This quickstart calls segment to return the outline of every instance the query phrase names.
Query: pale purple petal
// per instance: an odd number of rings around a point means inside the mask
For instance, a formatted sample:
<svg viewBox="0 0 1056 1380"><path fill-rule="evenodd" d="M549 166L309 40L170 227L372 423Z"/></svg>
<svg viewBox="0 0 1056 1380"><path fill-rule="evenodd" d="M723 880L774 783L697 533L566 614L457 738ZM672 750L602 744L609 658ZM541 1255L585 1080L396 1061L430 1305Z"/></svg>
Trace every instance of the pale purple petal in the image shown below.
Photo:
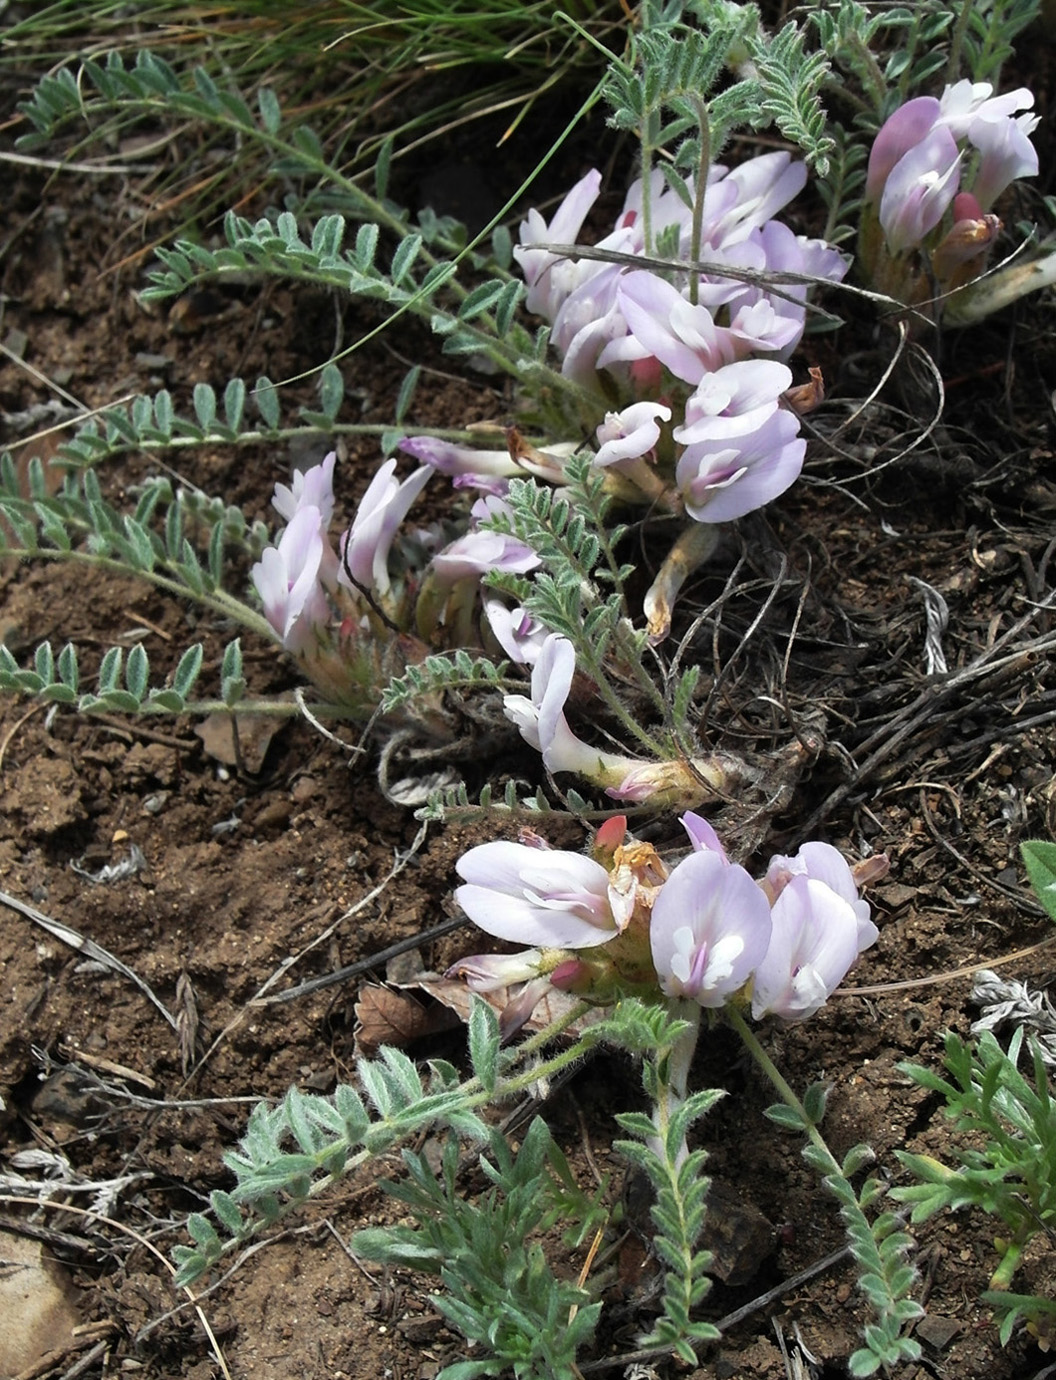
<svg viewBox="0 0 1056 1380"><path fill-rule="evenodd" d="M458 862L457 871L467 884L456 889L455 900L476 925L494 936L543 948L599 946L616 936L617 930L608 897L608 874L600 864L579 854L555 849L543 852L521 844L501 841L481 845L469 851Z"/></svg>
<svg viewBox="0 0 1056 1380"><path fill-rule="evenodd" d="M290 522L301 508L311 506L319 510L321 525L324 530L329 526L334 509L333 476L337 452L330 452L322 462L303 471L294 471L290 486L276 484L272 505L282 517Z"/></svg>
<svg viewBox="0 0 1056 1380"><path fill-rule="evenodd" d="M483 601L484 612L493 633L501 648L516 664L533 665L537 660L548 635L548 630L529 615L520 607L510 610L497 599L485 597Z"/></svg>
<svg viewBox="0 0 1056 1380"><path fill-rule="evenodd" d="M795 856L777 855L771 858L764 882L772 897L779 898L784 887L797 876L805 876L822 883L852 907L858 925L862 949L874 942L879 934L870 919L870 905L860 897L850 865L839 851L831 845L816 841L803 844Z"/></svg>
<svg viewBox="0 0 1056 1380"><path fill-rule="evenodd" d="M880 202L879 217L891 253L900 253L918 245L937 226L959 190L960 172L960 155L953 137L945 127L938 125L897 163L887 179Z"/></svg>
<svg viewBox="0 0 1056 1380"><path fill-rule="evenodd" d="M972 191L984 212L990 207L1012 182L1021 177L1037 175L1039 168L1038 154L1028 136L1038 122L1036 118L1020 116L1020 120L1006 119L995 121L981 120L973 123L969 138L982 155L978 171L972 185Z"/></svg>
<svg viewBox="0 0 1056 1380"><path fill-rule="evenodd" d="M688 303L674 287L650 272L641 271L627 274L620 286L618 297L619 307L644 357L656 358L681 380L696 385L707 372L730 362L733 356L732 342L716 323L706 307ZM607 362L608 352L604 351L598 361L600 368Z"/></svg>
<svg viewBox="0 0 1056 1380"><path fill-rule="evenodd" d="M266 618L280 638L286 650L295 653L302 649L317 626L328 624L330 615L329 604L318 580L324 553L324 543L320 533L320 512L311 506L299 509L283 533L276 547L266 548L251 571L251 578L261 598Z"/></svg>
<svg viewBox="0 0 1056 1380"><path fill-rule="evenodd" d="M704 376L686 403L684 424L673 431L674 439L681 444L690 445L707 441L717 442L754 434L777 412L780 396L792 386L793 376L787 366L776 361L748 360L732 363Z"/></svg>
<svg viewBox="0 0 1056 1380"><path fill-rule="evenodd" d="M708 186L703 209L703 242L706 246L727 247L746 238L785 206L805 185L807 173L805 163L793 161L790 153L783 151L759 156L741 163L722 180Z"/></svg>
<svg viewBox="0 0 1056 1380"><path fill-rule="evenodd" d="M937 123L941 113L940 103L935 97L921 96L901 105L882 126L873 143L869 160L866 187L866 200L876 202L881 196L890 173L907 153L921 143Z"/></svg>
<svg viewBox="0 0 1056 1380"><path fill-rule="evenodd" d="M692 853L673 870L654 902L650 927L652 956L662 989L670 996L685 996L708 1008L720 1007L746 983L767 950L771 933L770 909L765 894L742 867L729 863L712 850Z"/></svg>
<svg viewBox="0 0 1056 1380"><path fill-rule="evenodd" d="M520 227L520 246L514 248L513 253L521 269L529 288L526 298L527 309L552 321L560 307L584 272L596 272L597 265L577 265L544 250L533 248L538 243L574 244L584 220L599 193L602 174L592 169L570 190L548 225L537 210L531 209Z"/></svg>
<svg viewBox="0 0 1056 1380"><path fill-rule="evenodd" d="M508 450L481 450L426 436L406 437L399 442L399 450L449 477L465 475L488 475L502 477L522 475L524 470L512 460Z"/></svg>
<svg viewBox="0 0 1056 1380"><path fill-rule="evenodd" d="M966 136L974 143L973 130L977 120L999 122L1014 115L1016 111L1030 109L1034 103L1034 94L1027 88L1019 88L995 97L992 93L992 85L986 82L974 83L965 79L946 88L940 100L940 120L958 140Z"/></svg>
<svg viewBox="0 0 1056 1380"><path fill-rule="evenodd" d="M737 342L735 348L738 356L742 357L752 351L760 351L789 355L802 335L802 323L794 317L780 313L771 298L763 296L756 301L742 305L733 313L728 329Z"/></svg>
<svg viewBox="0 0 1056 1380"><path fill-rule="evenodd" d="M644 456L654 450L661 431L657 420L670 421L671 408L659 402L646 401L633 404L618 413L606 413L605 422L598 426L596 433L600 447L592 463L601 467Z"/></svg>
<svg viewBox="0 0 1056 1380"><path fill-rule="evenodd" d="M724 860L728 860L725 850L714 828L702 817L693 812L686 812L680 820L688 836L695 852L706 851L718 854Z"/></svg>
<svg viewBox="0 0 1056 1380"><path fill-rule="evenodd" d="M772 1013L788 1021L802 1021L817 1011L840 983L861 951L875 936L862 945L853 906L823 882L801 874L788 881L773 907L771 944L756 971L753 986L752 1012L755 1020Z"/></svg>
<svg viewBox="0 0 1056 1380"><path fill-rule="evenodd" d="M518 694L506 694L503 698L503 713L518 729L524 741L537 751L542 752L542 745L539 733L539 715L538 708L529 697Z"/></svg>
<svg viewBox="0 0 1056 1380"><path fill-rule="evenodd" d="M341 567L338 578L341 583L351 584L348 577L382 596L388 592L391 583L388 571L388 554L400 524L434 472L428 466L422 467L401 483L395 479L396 461L390 458L377 472L363 497L351 528L342 538L340 545Z"/></svg>
<svg viewBox="0 0 1056 1380"><path fill-rule="evenodd" d="M529 949L512 955L485 954L469 956L460 960L445 972L447 978L462 977L472 991L483 993L538 977L541 952L537 949Z"/></svg>
<svg viewBox="0 0 1056 1380"><path fill-rule="evenodd" d="M766 268L775 273L802 274L807 277L826 279L835 282L843 281L852 261L822 240L797 236L781 222L769 221L758 233L758 242L765 254ZM787 358L797 344L806 320L805 302L810 286L785 283L782 289L796 300L769 294L767 298L777 316L788 318L796 323L798 334L780 350L781 358Z"/></svg>
<svg viewBox="0 0 1056 1380"><path fill-rule="evenodd" d="M531 682L533 703L539 707L538 731L544 759L557 734L559 722L564 720L563 710L569 694L575 671L575 650L570 640L552 633L546 640L533 668Z"/></svg>
<svg viewBox="0 0 1056 1380"><path fill-rule="evenodd" d="M539 558L531 548L508 535L490 531L468 532L432 558L431 567L443 583L454 583L462 579L481 576L492 571L503 571L513 573L525 573L534 569L540 564Z"/></svg>
<svg viewBox="0 0 1056 1380"><path fill-rule="evenodd" d="M677 464L676 480L690 516L703 523L730 521L766 504L789 488L801 472L806 446L805 440L797 438L799 421L791 412L778 410L756 432L748 437L704 442L687 446Z"/></svg>

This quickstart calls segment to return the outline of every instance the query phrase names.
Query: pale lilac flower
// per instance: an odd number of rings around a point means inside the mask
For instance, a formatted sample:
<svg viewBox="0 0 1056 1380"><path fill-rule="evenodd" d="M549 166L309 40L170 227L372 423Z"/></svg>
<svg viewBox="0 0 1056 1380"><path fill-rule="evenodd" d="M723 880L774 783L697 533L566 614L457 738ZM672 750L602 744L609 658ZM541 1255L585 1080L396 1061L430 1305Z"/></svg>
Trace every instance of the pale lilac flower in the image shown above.
<svg viewBox="0 0 1056 1380"><path fill-rule="evenodd" d="M922 96L904 103L889 117L876 136L869 157L866 187L866 199L872 202L877 202L882 194L888 178L899 161L928 135L937 123L941 112L940 102L934 97Z"/></svg>
<svg viewBox="0 0 1056 1380"><path fill-rule="evenodd" d="M746 238L784 207L805 185L807 173L805 163L793 161L790 152L781 151L749 159L713 181L709 179L703 210L703 245L716 248L728 247Z"/></svg>
<svg viewBox="0 0 1056 1380"><path fill-rule="evenodd" d="M536 948L509 955L489 954L469 956L460 960L444 973L447 978L462 977L473 992L484 993L538 978L542 952Z"/></svg>
<svg viewBox="0 0 1056 1380"><path fill-rule="evenodd" d="M598 174L592 173L578 183L548 226L534 210L521 226L521 246L514 251L529 283L527 306L552 321L551 342L562 357L562 374L587 387L597 386L596 371L603 368L631 381L654 383L661 364L683 380L695 384L704 372L760 349L771 353L790 354L802 331L802 309L797 302L784 307L761 288L748 288L717 273L701 278L697 305L691 305L677 288L644 271L628 274L623 265L587 260L572 263L533 246L561 236L573 240L599 190ZM733 170L716 164L710 168L704 197L701 248L703 256L721 263L764 272L770 265L760 236L773 217L805 184L806 168L784 151L748 160ZM649 178L654 236L677 232L676 253L687 255L692 243L692 211L654 168ZM615 229L596 246L630 256L644 255L643 182L639 178L629 190ZM717 325L714 311L735 297L728 324ZM837 254L834 269L824 264L820 276L842 277L846 264Z"/></svg>
<svg viewBox="0 0 1056 1380"><path fill-rule="evenodd" d="M265 548L258 563L251 568L251 579L262 601L265 616L281 640L285 650L297 654L307 646L318 629L325 627L330 621L330 606L318 579L324 553L324 543L320 533L321 515L318 509L306 505L296 512L275 546Z"/></svg>
<svg viewBox="0 0 1056 1380"><path fill-rule="evenodd" d="M754 234L750 245L761 252L764 270L774 273L801 274L808 278L819 278L834 282L843 281L852 261L823 240L797 235L781 222L770 220ZM764 334L767 349L786 360L801 338L806 318L806 300L811 284L782 283L783 296L765 293L754 287L745 288L730 297L730 311L735 312L740 301L755 301L761 294L768 303L775 317L794 324L795 329L787 328L782 342L777 325L771 325ZM737 327L735 316L730 325Z"/></svg>
<svg viewBox="0 0 1056 1380"><path fill-rule="evenodd" d="M730 521L766 504L784 492L798 477L802 467L806 446L805 440L796 438L800 420L790 412L778 409L754 434L742 437L707 439L687 445L676 466L676 481L689 515L698 521L710 523Z"/></svg>
<svg viewBox="0 0 1056 1380"><path fill-rule="evenodd" d="M791 353L802 334L802 324L793 317L779 312L772 298L756 290L755 301L743 301L732 314L728 329L737 342L735 346L736 357L741 358L751 352L773 353L785 356Z"/></svg>
<svg viewBox="0 0 1056 1380"><path fill-rule="evenodd" d="M505 694L503 707L506 717L516 724L524 740L541 753L545 765L551 772L572 771L605 788L608 796L636 801L664 796L678 801L699 797L699 779L683 761L647 762L603 751L580 740L570 727L563 712L575 671L575 650L568 639L552 633L545 640L532 668L531 696Z"/></svg>
<svg viewBox="0 0 1056 1380"><path fill-rule="evenodd" d="M332 518L334 507L333 476L337 452L330 452L320 463L305 470L298 470L293 473L290 485L276 484L272 502L275 510L289 522L301 508L311 506L319 510L322 530L326 531Z"/></svg>
<svg viewBox="0 0 1056 1380"><path fill-rule="evenodd" d="M510 516L510 509L500 497L487 495L473 503L471 511L474 528L450 544L433 558L430 566L442 584L451 584L467 578L477 578L491 571L503 571L511 573L527 573L540 565L539 557L529 546L507 533L480 529L479 524L499 516Z"/></svg>
<svg viewBox="0 0 1056 1380"><path fill-rule="evenodd" d="M471 991L481 994L516 987L500 1014L499 1022L502 1039L506 1041L528 1021L535 1007L551 988L550 974L540 972L543 955L539 949L531 949L512 955L485 954L464 958L447 970L445 978L463 978Z"/></svg>
<svg viewBox="0 0 1056 1380"><path fill-rule="evenodd" d="M859 899L848 865L836 851L823 844L807 844L795 859L773 859L766 878L772 887L776 875L781 884L772 908L772 938L766 954L756 972L753 986L752 1013L755 1020L771 1013L791 1023L809 1018L825 1003L862 951L874 942L879 933L868 917L869 905Z"/></svg>
<svg viewBox="0 0 1056 1380"><path fill-rule="evenodd" d="M937 226L959 190L961 157L955 140L949 130L937 124L923 140L901 158L887 178L880 201L879 217L889 249L896 254L918 245Z"/></svg>
<svg viewBox="0 0 1056 1380"><path fill-rule="evenodd" d="M681 380L695 385L707 374L736 358L736 342L728 329L719 327L707 307L691 304L670 284L649 272L629 272L621 281L618 293L619 308L630 329L631 335L615 340L602 351L597 361L599 369L610 363L655 358Z"/></svg>
<svg viewBox="0 0 1056 1380"><path fill-rule="evenodd" d="M466 884L455 890L455 899L467 916L484 931L500 938L544 948L592 948L616 937L618 930L609 897L609 875L599 863L580 854L561 850L540 851L519 843L501 841L484 844L470 850L456 863L457 871Z"/></svg>
<svg viewBox="0 0 1056 1380"><path fill-rule="evenodd" d="M782 363L766 360L747 360L732 363L704 376L686 403L684 424L674 429L674 440L685 445L751 436L778 412L782 394L791 386L793 377L790 369Z"/></svg>
<svg viewBox="0 0 1056 1380"><path fill-rule="evenodd" d="M524 474L523 468L511 458L508 448L500 450L482 450L427 436L404 437L397 447L403 453L449 477L486 475L506 478Z"/></svg>
<svg viewBox="0 0 1056 1380"><path fill-rule="evenodd" d="M493 633L501 648L514 663L521 665L535 665L546 639L550 634L548 629L528 614L519 606L511 610L497 598L484 598L483 603L484 612Z"/></svg>
<svg viewBox="0 0 1056 1380"><path fill-rule="evenodd" d="M640 458L653 451L659 438L660 430L657 420L670 421L672 413L670 407L658 402L645 401L633 404L617 413L609 412L596 432L600 447L592 462L600 467Z"/></svg>
<svg viewBox="0 0 1056 1380"><path fill-rule="evenodd" d="M396 460L391 458L377 472L364 495L351 527L341 538L339 582L354 588L352 580L384 597L391 585L388 569L388 555L397 531L405 516L433 473L429 466L422 467L401 483L395 478Z"/></svg>
<svg viewBox="0 0 1056 1380"><path fill-rule="evenodd" d="M992 96L993 86L988 82L975 83L964 79L945 89L940 101L940 120L959 139L966 137L974 145L976 141L975 137L981 124L986 123L994 124L1010 121L1015 111L1028 111L1034 104L1034 95L1028 88L1021 88L996 96ZM1038 117L1022 117L1031 121L1029 133L1039 124Z"/></svg>
<svg viewBox="0 0 1056 1380"><path fill-rule="evenodd" d="M897 254L920 243L941 220L959 187L963 161L953 152L966 143L981 154L970 189L985 212L1015 178L1037 173L1039 160L1029 138L1039 120L1028 112L1035 98L1026 87L994 98L991 85L964 80L946 88L940 100L921 96L899 107L880 130L870 155L866 189L866 199L880 206L880 220L890 250Z"/></svg>
<svg viewBox="0 0 1056 1380"><path fill-rule="evenodd" d="M505 694L503 707L506 717L516 724L523 738L542 755L544 763L551 772L570 771L595 779L599 776L617 774L618 781L634 763L629 759L599 751L578 739L568 724L563 711L575 671L575 653L572 642L552 632L546 639L532 670L531 697Z"/></svg>
<svg viewBox="0 0 1056 1380"><path fill-rule="evenodd" d="M627 324L618 307L618 294L623 268L614 265L592 262L593 271L569 294L554 319L551 341L562 357L562 374L587 387L596 382L594 377L600 355L611 343L627 335ZM599 247L632 253L629 231L603 239Z"/></svg>
<svg viewBox="0 0 1056 1380"><path fill-rule="evenodd" d="M407 437L398 444L400 450L452 479L454 488L471 487L502 495L509 479L530 473L553 483L564 483L564 460L577 448L575 443L561 442L544 451L523 444L515 458L508 445L504 450L482 450L426 436Z"/></svg>
<svg viewBox="0 0 1056 1380"><path fill-rule="evenodd" d="M871 921L869 904L860 897L851 867L837 848L821 842L807 842L794 856L776 855L771 858L763 886L775 903L787 883L799 875L822 883L850 905L855 916L863 949L872 944L878 936L878 931Z"/></svg>
<svg viewBox="0 0 1056 1380"><path fill-rule="evenodd" d="M980 120L973 124L969 137L972 144L981 154L979 167L973 182L973 193L984 211L990 207L1012 182L1021 177L1037 175L1039 168L1038 153L1028 137L1038 123L1037 117L1021 116L1016 119L996 121Z"/></svg>
<svg viewBox="0 0 1056 1380"><path fill-rule="evenodd" d="M512 251L521 269L529 288L526 298L527 309L552 321L561 305L582 273L582 266L541 249L532 248L537 243L574 244L585 217L598 197L601 181L601 173L592 169L571 189L548 225L537 210L531 208L520 228L520 244Z"/></svg>
<svg viewBox="0 0 1056 1380"><path fill-rule="evenodd" d="M721 1007L746 984L767 950L771 934L771 915L765 894L744 869L710 850L693 853L677 865L654 901L650 927L651 954L662 988L667 995L691 998L707 1009Z"/></svg>

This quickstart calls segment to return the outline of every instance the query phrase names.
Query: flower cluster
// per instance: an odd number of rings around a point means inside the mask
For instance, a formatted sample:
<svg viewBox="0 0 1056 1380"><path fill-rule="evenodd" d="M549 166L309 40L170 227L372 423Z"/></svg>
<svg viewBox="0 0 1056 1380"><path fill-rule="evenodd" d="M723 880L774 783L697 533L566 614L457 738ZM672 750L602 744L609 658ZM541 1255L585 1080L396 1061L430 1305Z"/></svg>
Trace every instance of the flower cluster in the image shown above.
<svg viewBox="0 0 1056 1380"><path fill-rule="evenodd" d="M329 528L334 509L333 476L337 455L331 452L320 464L295 475L292 486L277 485L272 505L288 523L275 546L266 548L250 575L264 606L265 615L287 651L302 657L328 630L332 620L332 604L340 599L342 589L354 597L366 590L383 600L391 591L388 557L399 525L432 474L426 466L401 483L395 477L396 461L385 463L369 485L350 528L340 537L336 553L330 541Z"/></svg>
<svg viewBox="0 0 1056 1380"><path fill-rule="evenodd" d="M896 259L922 249L928 253L931 272L939 287L949 288L971 280L982 271L988 250L1002 226L990 208L1015 179L1038 173L1038 156L1029 138L1040 120L1029 112L1035 99L1026 87L995 97L991 84L962 81L947 87L941 97L920 96L900 106L880 129L870 153L865 198L881 230L886 254ZM876 273L878 245L869 243L869 216L863 222L863 255Z"/></svg>
<svg viewBox="0 0 1056 1380"><path fill-rule="evenodd" d="M607 1004L628 993L684 998L714 1010L734 1001L749 1002L755 1020L771 1014L791 1023L805 1020L821 1008L859 955L879 937L867 903L860 898L855 872L835 848L819 842L805 844L794 856L775 856L759 881L729 859L711 825L691 812L681 818L693 851L669 871L650 845L625 840L625 818L612 818L597 832L594 858L550 848L534 834L521 842L491 842L471 849L456 866L464 882L455 892L457 903L479 928L499 938L534 946L512 956L477 955L451 969L479 992L525 982L505 1018L508 1027L522 1023L549 985ZM886 859L871 859L864 870L871 879L884 874Z"/></svg>
<svg viewBox="0 0 1056 1380"><path fill-rule="evenodd" d="M549 321L563 375L597 398L595 461L620 496L683 511L700 523L719 523L739 517L783 493L800 473L805 450L795 412L781 405L794 377L785 362L804 332L808 279L842 280L848 266L842 255L822 241L807 239L773 218L805 184L806 167L783 151L751 159L732 170L715 165L703 193L702 223L694 237L692 178L686 185L689 205L656 172L632 184L614 228L596 248L642 259L642 268L564 255L543 246L574 243L600 191L601 174L591 170L569 193L548 224L534 209L522 224L515 254L528 285L526 307ZM403 450L464 482L489 484L524 469L550 479L560 470L559 450L527 458L458 448L414 437L403 443ZM709 270L661 276L649 268L643 200L648 197L653 236L686 261L696 245ZM804 282L776 292L764 286L766 273L803 275ZM621 410L607 410L614 395L627 400Z"/></svg>

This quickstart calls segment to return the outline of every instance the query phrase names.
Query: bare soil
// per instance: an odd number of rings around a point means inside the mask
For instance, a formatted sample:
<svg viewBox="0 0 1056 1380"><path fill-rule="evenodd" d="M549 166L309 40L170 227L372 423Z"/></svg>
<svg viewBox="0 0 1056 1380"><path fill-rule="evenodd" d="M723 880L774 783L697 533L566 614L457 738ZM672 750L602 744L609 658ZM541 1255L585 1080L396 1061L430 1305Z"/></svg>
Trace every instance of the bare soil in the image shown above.
<svg viewBox="0 0 1056 1380"><path fill-rule="evenodd" d="M49 1199L28 1209L4 1188L0 1231L37 1231L71 1283L87 1333L55 1335L52 1362L32 1374L117 1374L178 1377L230 1376L425 1380L466 1352L429 1303L429 1280L357 1264L344 1244L357 1227L392 1219L375 1174L343 1183L193 1306L173 1290L165 1254L183 1238L181 1220L228 1180L220 1155L235 1144L253 1100L354 1079L357 978L277 1001L297 984L361 961L446 919L457 856L489 831L436 826L376 899L359 906L413 844L419 824L378 792L372 760L353 759L298 720L278 727L252 772L217 760L189 721L87 719L8 698L0 704L0 888L121 959L174 1018L172 1024L136 983L7 906L0 911L0 1149L8 1174L16 1151L47 1150L56 1180ZM802 1027L766 1030L768 1049L798 1087L821 1078L832 1086L826 1131L837 1154L864 1139L894 1179L901 1147L948 1157L952 1141L935 1099L910 1085L897 1066L907 1059L938 1066L944 1030L969 1030L971 969L1045 941L1051 928L1030 904L1017 849L1023 838L1053 836L1056 672L1030 642L1049 631L1055 498L1051 399L1056 377L1048 306L1036 306L959 337L926 341L946 382L946 413L925 442L903 455L934 409L934 386L908 365L875 402L858 412L889 360L896 337L863 315L796 362L822 362L829 390L802 485L734 534L686 597L692 610L720 601L701 632L708 745L776 755L808 731L825 742L792 785L760 812L731 806L710 817L759 863L811 832L849 851L887 851L892 871L870 894L882 936L826 1010ZM0 259L0 337L22 360L0 359L0 421L5 446L22 440L5 418L66 392L90 408L165 385L185 408L195 382L300 375L375 323L358 304L250 285L180 314L143 308L141 263L116 267L135 242L135 187L27 172L10 182ZM815 1376L841 1376L864 1319L846 1258L802 1283L780 1287L842 1244L836 1209L801 1160L799 1144L763 1119L771 1094L721 1028L704 1041L694 1078L729 1091L702 1128L737 1282L716 1282L705 1313L719 1320L769 1290L769 1300L731 1326L694 1375L712 1380L786 1375L778 1337L811 1352ZM201 638L212 685L230 630L131 582L40 563L3 569L3 637L23 661L44 637L89 649L141 640L158 668ZM1024 1334L1002 1349L989 1311L977 1301L996 1262L992 1222L967 1213L938 1219L917 1232L926 1293L923 1361L902 1376L1014 1380L1040 1373L1046 1358ZM508 418L511 400L484 377L457 378L422 331L391 332L350 359L344 417L385 422L409 359L429 365L414 408L415 427ZM605 1175L614 1202L628 1190L626 1166L611 1151L614 1112L638 1104L638 1072L623 1058L602 1056L542 1107L584 1183ZM628 1352L652 1318L655 1263L632 1231L609 1265L597 1358ZM261 518L296 456L215 451L171 460L189 481ZM917 579L948 602L947 675L926 669L924 603ZM347 448L339 467L340 503L348 516L379 460L366 444ZM254 691L289 690L297 681L267 646L242 640ZM1052 1296L1056 1265L1043 1237L1015 1280L1019 1290ZM419 953L434 971L481 946L468 925ZM1004 972L1044 987L1054 975L1052 947L1011 962ZM158 464L134 455L99 476L115 498ZM458 1030L419 1040L411 1053L460 1058ZM127 858L135 844L146 865L122 881L86 878ZM987 676L966 673L1011 633L1003 662ZM679 847L671 819L653 830L659 846ZM740 645L775 583L762 631ZM291 386L290 401L313 402L311 381ZM111 1183L100 1208L80 1184ZM688 1368L662 1361L650 1375L685 1375ZM53 435L27 448L47 455Z"/></svg>

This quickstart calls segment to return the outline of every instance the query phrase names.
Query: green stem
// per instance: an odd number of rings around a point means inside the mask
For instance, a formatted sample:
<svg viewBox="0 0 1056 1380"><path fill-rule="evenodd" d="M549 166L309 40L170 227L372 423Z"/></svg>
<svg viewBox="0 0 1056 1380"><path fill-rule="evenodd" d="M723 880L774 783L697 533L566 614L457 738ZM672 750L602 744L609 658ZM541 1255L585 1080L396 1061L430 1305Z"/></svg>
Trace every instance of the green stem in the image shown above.
<svg viewBox="0 0 1056 1380"><path fill-rule="evenodd" d="M851 34L850 41L855 56L860 64L860 75L872 98L874 110L878 117L882 111L888 88L884 75L875 57L863 39L858 34Z"/></svg>
<svg viewBox="0 0 1056 1380"><path fill-rule="evenodd" d="M751 1056L773 1085L783 1102L796 1113L801 1120L804 1131L811 1143L825 1160L830 1172L843 1179L842 1170L814 1122L808 1116L802 1102L778 1069L737 1007L731 1004L724 1007L724 1013L739 1035Z"/></svg>
<svg viewBox="0 0 1056 1380"><path fill-rule="evenodd" d="M601 660L594 656L593 651L581 642L576 642L577 660L582 660L583 670L595 684L600 696L612 714L630 735L640 743L659 761L667 761L670 754L662 743L640 725L636 718L624 705L612 686Z"/></svg>
<svg viewBox="0 0 1056 1380"><path fill-rule="evenodd" d="M341 1163L341 1167L312 1182L307 1194L283 1203L276 1219L250 1218L240 1233L224 1243L221 1254L226 1254L307 1200L318 1197L337 1181L392 1148L393 1144L410 1136L457 1110L472 1110L528 1089L539 1080L552 1076L583 1056L588 1047L582 1038L550 1060L532 1065L514 1077L500 1079L497 1087L486 1091L475 1076L452 1092L462 1095L456 1098L449 1095L436 1099L444 1106L430 1117L413 1116L414 1108L408 1108L404 1114L377 1122L372 1129L377 1131L387 1120L393 1134L393 1140L366 1146ZM532 1056L590 1010L589 1003L580 1002L516 1048L514 1055L518 1062L531 1061ZM340 1139L335 1139L316 1158L320 1166L341 1150Z"/></svg>
<svg viewBox="0 0 1056 1380"><path fill-rule="evenodd" d="M692 214L690 256L691 262L698 262L700 258L704 206L710 166L710 128L706 103L698 98L694 98L699 127L700 151ZM697 305L699 293L699 274L694 273L690 275L689 290L689 300L692 305Z"/></svg>
<svg viewBox="0 0 1056 1380"><path fill-rule="evenodd" d="M498 1085L490 1090L484 1089L476 1077L467 1080L457 1091L463 1095L458 1104L459 1110L472 1110L526 1091L539 1081L553 1076L581 1058L588 1048L583 1038L545 1062L535 1063L515 1076L499 1080ZM515 1053L519 1062L524 1062L585 1014L591 1008L587 1002L580 1002L520 1045ZM350 1157L340 1170L312 1183L308 1196L314 1198L339 1178L344 1177L378 1154L377 1149L365 1148ZM423 1122L415 1121L407 1126L405 1135L411 1135L424 1128ZM332 1144L322 1155L332 1155L334 1148Z"/></svg>
<svg viewBox="0 0 1056 1380"><path fill-rule="evenodd" d="M971 0L962 0L951 37L949 55L945 75L945 85L954 84L957 80L960 69L962 46L969 22L975 7Z"/></svg>
<svg viewBox="0 0 1056 1380"><path fill-rule="evenodd" d="M667 1131L673 1115L684 1102L688 1093L688 1076L698 1040L703 1010L697 1002L683 1000L673 1004L674 1013L687 1022L687 1026L670 1050L665 1061L658 1062L658 1079L660 1086L660 1094L655 1103L653 1119L657 1129L657 1140L653 1148L661 1159L667 1161L666 1144ZM676 1174L688 1155L688 1147L684 1138L672 1167Z"/></svg>

